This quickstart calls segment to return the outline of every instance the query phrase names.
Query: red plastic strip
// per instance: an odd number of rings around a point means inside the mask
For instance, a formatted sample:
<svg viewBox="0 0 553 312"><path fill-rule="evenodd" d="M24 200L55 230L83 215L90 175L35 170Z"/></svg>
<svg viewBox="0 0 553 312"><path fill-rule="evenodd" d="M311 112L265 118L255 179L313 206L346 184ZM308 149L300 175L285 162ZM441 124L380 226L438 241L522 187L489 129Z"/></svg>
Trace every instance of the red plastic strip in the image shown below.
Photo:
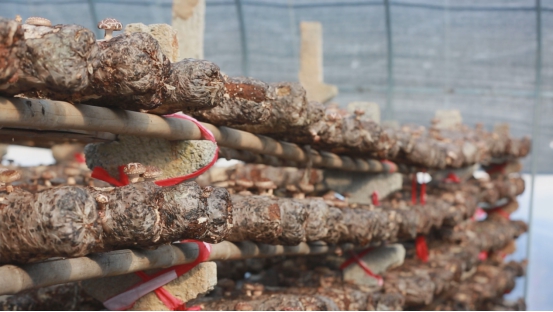
<svg viewBox="0 0 553 312"><path fill-rule="evenodd" d="M415 205L417 200L417 194L416 196L417 186L417 179L416 174L417 173L413 174L411 190L411 201L412 205Z"/></svg>
<svg viewBox="0 0 553 312"><path fill-rule="evenodd" d="M382 286L384 281L383 280L382 276L379 275L372 272L372 271L361 258L373 249L374 248L367 248L358 255L354 252L350 252L351 256L350 258L343 263L340 267L341 271L353 263L357 263L363 270L366 274L376 279L379 286Z"/></svg>
<svg viewBox="0 0 553 312"><path fill-rule="evenodd" d="M104 181L111 184L111 185L118 186L123 186L126 184L124 184L118 180L110 176L108 172L104 169L100 167L95 167L91 173L91 177L100 180Z"/></svg>
<svg viewBox="0 0 553 312"><path fill-rule="evenodd" d="M478 256L478 259L482 261L485 261L488 257L488 252L486 251L481 251Z"/></svg>
<svg viewBox="0 0 553 312"><path fill-rule="evenodd" d="M377 191L374 191L371 196L372 204L376 206L379 206L380 205L379 201L379 197Z"/></svg>
<svg viewBox="0 0 553 312"><path fill-rule="evenodd" d="M355 260L353 257L348 258L345 262L341 264L340 269L341 270L345 269L347 267L356 261ZM361 258L374 249L373 247L370 247L360 252L357 256Z"/></svg>
<svg viewBox="0 0 553 312"><path fill-rule="evenodd" d="M477 208L474 214L470 219L473 221L477 220L484 217L486 214L486 213L481 207Z"/></svg>
<svg viewBox="0 0 553 312"><path fill-rule="evenodd" d="M86 161L85 157L83 153L82 153L79 152L74 154L74 159L79 163L85 163Z"/></svg>
<svg viewBox="0 0 553 312"><path fill-rule="evenodd" d="M421 185L420 203L423 205L427 204L426 203L426 183L424 180ZM421 171L424 173L427 171L425 170Z"/></svg>
<svg viewBox="0 0 553 312"><path fill-rule="evenodd" d="M424 262L428 262L429 254L428 247L424 236L420 235L418 237L417 235L415 242L416 254L419 259Z"/></svg>
<svg viewBox="0 0 553 312"><path fill-rule="evenodd" d="M507 165L507 162L504 163L492 165L491 166L487 168L486 172L489 174L500 173L504 173Z"/></svg>
<svg viewBox="0 0 553 312"><path fill-rule="evenodd" d="M506 219L506 220L510 220L510 214L503 210L504 206L500 206L502 207L498 207L491 209L487 210L488 215L489 214L492 213L496 213L500 215Z"/></svg>
<svg viewBox="0 0 553 312"><path fill-rule="evenodd" d="M450 172L444 181L444 182L449 183L460 183L461 181L459 177L456 174L452 172Z"/></svg>
<svg viewBox="0 0 553 312"><path fill-rule="evenodd" d="M142 284L160 276L171 272L177 277L181 276L189 271L200 263L209 260L211 249L209 244L194 240L183 240L182 243L189 242L196 243L199 249L197 258L192 263L188 264L179 265L162 270L152 275L148 275L143 272L135 272L136 275L140 277L143 281L124 291L127 292L142 285ZM187 308L183 301L175 297L162 287L159 287L154 291L160 300L170 309L174 311L198 311L202 309L197 306ZM135 304L133 303L127 306L116 308L119 310L125 310L130 308ZM113 297L122 296L120 294Z"/></svg>
<svg viewBox="0 0 553 312"><path fill-rule="evenodd" d="M396 164L390 161L385 159L380 162L388 167L388 173L393 173L398 171L398 168Z"/></svg>
<svg viewBox="0 0 553 312"><path fill-rule="evenodd" d="M212 167L218 159L219 147L217 146L213 159L207 165L192 173L182 176L155 181L155 184L162 187L175 185L196 177L202 174ZM123 165L118 167L120 179L118 180L110 176L108 172L104 169L99 167L95 167L92 173L92 177L109 183L115 186L124 186L130 184L127 176L123 170ZM164 115L164 117L168 117L182 119L191 121L199 128L203 138L212 142L216 143L215 137L210 130L205 127L195 119L184 114L178 113L168 115Z"/></svg>

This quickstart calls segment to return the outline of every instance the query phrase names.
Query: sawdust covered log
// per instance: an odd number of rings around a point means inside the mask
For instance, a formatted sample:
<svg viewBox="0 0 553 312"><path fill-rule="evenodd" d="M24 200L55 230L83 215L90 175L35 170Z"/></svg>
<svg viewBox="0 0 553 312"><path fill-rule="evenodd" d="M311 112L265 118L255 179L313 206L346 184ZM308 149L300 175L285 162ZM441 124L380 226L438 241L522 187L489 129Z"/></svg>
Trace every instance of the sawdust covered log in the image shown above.
<svg viewBox="0 0 553 312"><path fill-rule="evenodd" d="M387 134L375 121L361 119L356 115L347 115L343 116L333 108L326 110L324 117L308 129L312 137L304 137L304 140L292 137L286 138L298 143L309 144L318 149L329 151L339 154L346 154L356 156L383 158L389 153L389 149L395 144L395 138Z"/></svg>
<svg viewBox="0 0 553 312"><path fill-rule="evenodd" d="M281 290L271 291L255 296L242 295L237 298L204 298L195 300L190 304L199 304L205 310L220 310L224 311L237 310L277 311L288 310L308 311L361 310L400 310L403 304L403 300L402 296L396 293L384 294L366 289L360 289L354 285L341 282L321 287L295 287L285 288Z"/></svg>
<svg viewBox="0 0 553 312"><path fill-rule="evenodd" d="M163 53L157 41L151 35L144 33L125 33L109 40L98 42L98 54L93 60L93 70L90 83L84 91L70 95L72 97L65 100L72 102L85 102L92 105L119 108L136 111L153 109L161 105L166 87L166 81L169 76L171 68L169 59Z"/></svg>
<svg viewBox="0 0 553 312"><path fill-rule="evenodd" d="M525 182L523 178L519 176L510 176L502 175L490 180L483 179L476 180L475 184L480 188L480 192L479 197L480 201L491 204L495 204L499 200L503 198L509 198L511 199L523 193L525 189Z"/></svg>
<svg viewBox="0 0 553 312"><path fill-rule="evenodd" d="M490 251L498 250L503 248L510 242L521 235L528 230L528 226L525 222L501 219L502 220L488 220L477 222L468 222L462 223L453 228L444 228L440 230L440 235L444 240L457 243L466 243L477 247L481 250Z"/></svg>
<svg viewBox="0 0 553 312"><path fill-rule="evenodd" d="M495 266L484 264L478 266L475 274L466 281L461 284L449 300L454 306L470 310L476 310L478 306L486 300L500 297L505 293L511 291L515 285L515 278L525 275L525 262L519 263L512 261L508 263L500 266Z"/></svg>
<svg viewBox="0 0 553 312"><path fill-rule="evenodd" d="M192 59L184 59L175 63L171 63L171 71L167 80L165 81L166 87L163 94L163 104L155 109L147 112L161 115L175 113L181 111L194 114L194 112L201 114L198 110L211 109L218 110L217 105L222 105L221 101L224 100L224 93L225 91L223 78L217 65L208 61ZM234 109L241 109L239 107Z"/></svg>
<svg viewBox="0 0 553 312"><path fill-rule="evenodd" d="M384 292L399 293L405 297L405 307L425 306L431 303L435 297L450 290L453 286L455 281L460 281L463 277L464 273L470 271L476 266L479 250L470 246L459 246L442 244L429 250L429 263L424 263L417 259L407 259L402 266L391 270L384 274Z"/></svg>
<svg viewBox="0 0 553 312"><path fill-rule="evenodd" d="M387 226L387 218L386 214L376 210L373 211L364 209L357 209L345 208L342 210L343 216L343 221L348 231L342 235L341 242L348 242L358 244L362 246L368 244L373 241L377 241L383 236Z"/></svg>
<svg viewBox="0 0 553 312"><path fill-rule="evenodd" d="M282 234L281 213L280 207L275 199L265 196L248 196L232 195L233 209L233 225L226 237L226 240L237 242L248 240L256 242L264 242L276 240Z"/></svg>
<svg viewBox="0 0 553 312"><path fill-rule="evenodd" d="M20 60L18 56L24 53L23 35L23 31L19 23L14 20L0 18L0 92L10 92L7 90L11 83L15 82L20 78L16 75L20 68Z"/></svg>
<svg viewBox="0 0 553 312"><path fill-rule="evenodd" d="M57 100L62 100L74 103L85 103L97 106L112 107L135 111L152 109L161 105L163 101L163 95L167 87L165 83L170 73L170 61L162 52L157 40L147 33L126 33L107 40L92 43L94 54L88 58L88 64L84 72L77 73L85 81L79 89L60 88L56 89L49 86L35 92L26 93L26 95ZM62 47L73 51L66 42ZM65 65L60 67L69 70L73 67ZM69 31L69 27L78 27L71 25L66 27ZM26 40L26 45L29 45L29 40ZM74 36L74 33L68 33Z"/></svg>
<svg viewBox="0 0 553 312"><path fill-rule="evenodd" d="M76 25L64 25L46 26L22 25L12 20L0 19L1 48L2 60L0 64L0 93L4 95L15 95L27 92L37 95L34 91L45 91L49 90L55 93L66 94L83 91L90 83L90 73L93 69L93 62L97 55L97 48L94 33L86 28Z"/></svg>
<svg viewBox="0 0 553 312"><path fill-rule="evenodd" d="M51 286L23 292L16 295L0 298L0 308L5 311L52 311L56 310L61 311L81 311L100 310L104 309L103 304L86 294L79 283L68 283L59 285Z"/></svg>
<svg viewBox="0 0 553 312"><path fill-rule="evenodd" d="M343 231L342 215L338 209L329 207L321 200L314 199L296 200L284 198L273 198L266 196L250 196L232 195L234 225L225 239L237 242L245 240L250 240L256 242L270 244L296 245L302 242L308 242L321 240L331 243L337 242Z"/></svg>
<svg viewBox="0 0 553 312"><path fill-rule="evenodd" d="M162 188L149 181L117 188L63 187L48 189L34 194L17 188L0 202L0 263L37 261L51 257L78 257L94 252L107 251L117 248L140 247L148 248L187 238L203 240L209 242L220 242L226 234L232 222L230 196L225 189L209 187L202 189L194 182L183 183L175 186Z"/></svg>
<svg viewBox="0 0 553 312"><path fill-rule="evenodd" d="M218 107L211 110L191 113L199 120L211 123L217 126L226 126L258 134L264 134L275 137L282 137L286 135L309 135L309 126L322 118L324 109L321 104L307 101L304 89L297 83L284 82L268 84L255 79L239 77L225 77L225 84L226 92Z"/></svg>
<svg viewBox="0 0 553 312"><path fill-rule="evenodd" d="M233 77L223 76L223 92L219 93L216 99L218 105L211 110L195 111L190 111L190 114L199 120L208 122L218 126L222 126L237 127L245 125L256 125L265 123L270 115L273 106L278 97L275 87L259 80L243 77Z"/></svg>

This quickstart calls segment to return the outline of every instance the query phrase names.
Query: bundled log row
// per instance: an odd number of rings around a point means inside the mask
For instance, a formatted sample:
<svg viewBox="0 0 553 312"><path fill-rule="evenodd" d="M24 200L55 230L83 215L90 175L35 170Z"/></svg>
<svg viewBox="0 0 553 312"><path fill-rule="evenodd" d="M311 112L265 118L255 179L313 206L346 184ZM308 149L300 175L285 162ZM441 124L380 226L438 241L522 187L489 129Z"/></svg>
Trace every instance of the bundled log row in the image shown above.
<svg viewBox="0 0 553 312"><path fill-rule="evenodd" d="M486 264L477 265L476 271L471 277L452 288L449 292L432 304L423 307L423 310L493 310L492 307L499 306L501 310L525 310L525 304L522 299L513 304L505 304L501 299L504 294L509 292L515 287L515 279L525 274L526 262L519 263L513 261L497 266ZM507 306L507 309L502 308Z"/></svg>
<svg viewBox="0 0 553 312"><path fill-rule="evenodd" d="M501 199L505 198L510 200L523 193L525 189L525 181L520 175L501 175L491 179L480 179L475 181L480 190L479 200L482 202L493 205Z"/></svg>
<svg viewBox="0 0 553 312"><path fill-rule="evenodd" d="M216 65L207 61L187 59L172 64L164 54L156 39L147 33L130 32L102 41L96 41L93 32L77 25L36 26L7 19L0 19L0 48L6 56L0 66L0 94L9 96L20 95L119 108L162 114L184 111L203 121L219 126L228 126L340 154L386 159L426 168L454 168L490 161L497 158L508 159L525 156L530 150L530 139L512 139L506 129L489 134L480 127L473 129L460 125L452 129L429 128L405 126L399 129L385 129L373 121L362 118L363 112L347 114L335 108L325 109L321 104L307 101L305 91L299 84L286 82L269 84L251 78L229 77L222 74Z"/></svg>
<svg viewBox="0 0 553 312"><path fill-rule="evenodd" d="M149 248L187 238L202 240L215 243L223 240L232 224L232 205L229 194L225 189L209 187L201 188L194 182L188 182L169 187L160 187L151 182L132 184L118 188L109 187L105 188L66 186L48 189L33 193L18 188L4 196L0 202L0 263L36 261L53 257L74 257L81 256L94 252L133 247Z"/></svg>
<svg viewBox="0 0 553 312"><path fill-rule="evenodd" d="M476 246L466 245L459 246L438 242L436 246L430 249L429 262L424 263L417 259L409 259L400 267L390 270L383 275L384 281L383 287L371 287L356 285L342 280L342 275L337 268L346 258L329 255L325 257L292 257L285 259L259 259L229 263L222 263L219 269L220 280L217 289L207 297L195 300L192 304L199 304L207 310L244 310L252 308L258 310L280 310L288 307L300 310L316 309L321 310L367 310L393 308L397 310L405 308L428 307L435 299L444 300L451 298L457 289L468 291L474 283L482 285L482 272L489 272L488 277L497 275L497 272L507 272L486 294L472 294L472 300L479 302L490 297L490 291L512 289L515 276L522 274L520 265L514 262L496 267L486 264L479 264L478 256L480 251ZM242 282L243 272L252 272L257 282L250 281Z"/></svg>
<svg viewBox="0 0 553 312"><path fill-rule="evenodd" d="M0 221L2 263L35 261L55 256L74 257L96 252L129 247L149 248L181 239L198 239L210 242L218 242L224 239L236 242L247 240L269 244L296 245L301 242L354 243L361 245L394 241L401 239L412 239L418 234L424 234L444 224L454 224L472 215L477 205L470 201L471 196L460 192L439 198L429 196L427 205L408 205L394 197L390 202L383 202L383 208L367 206L335 208L332 201L315 198L298 199L255 196L230 195L224 188L208 187L202 188L192 181L163 189L150 182L142 182L119 188L67 186L28 191L18 187L12 192L5 195L0 203Z"/></svg>
<svg viewBox="0 0 553 312"><path fill-rule="evenodd" d="M288 309L305 311L316 310L401 310L404 302L402 296L396 293L382 293L379 287L370 287L357 285L343 281L340 272L321 265L321 258L302 257L300 258L288 258L282 261L263 260L269 264L264 269L267 274L263 280L257 283L237 281L226 278L220 279L217 287L208 297L195 300L190 304L199 304L205 310L237 310L253 308L255 310L284 310ZM228 267L224 266L218 270L224 278L229 272Z"/></svg>
<svg viewBox="0 0 553 312"><path fill-rule="evenodd" d="M0 308L4 311L36 311L43 310L47 311L51 310L66 311L81 311L102 310L104 307L102 303L89 296L82 288L80 283L67 283L23 292L17 295L0 297Z"/></svg>
<svg viewBox="0 0 553 312"><path fill-rule="evenodd" d="M477 264L479 251L469 246L464 247L458 246L442 246L442 248L431 250L428 263L424 263L417 259L407 259L402 266L389 271L384 274L384 292L389 293L399 293L403 295L405 299L405 306L410 307L421 306L429 304L438 296L446 292L451 288L455 281L461 281Z"/></svg>
<svg viewBox="0 0 553 312"><path fill-rule="evenodd" d="M304 241L323 241L329 243L345 242L363 245L374 243L396 241L402 239L412 239L418 234L427 234L432 229L440 228L444 224L452 226L472 216L477 207L473 195L459 191L454 193L442 192L441 197L430 195L426 205L411 205L406 199L407 193L398 192L390 196L390 199L382 201L382 207L352 204L349 208L343 201L312 197L303 199L273 198L266 196L254 196L232 195L234 227L230 231L227 239L231 241L249 240L260 243L294 245Z"/></svg>
<svg viewBox="0 0 553 312"><path fill-rule="evenodd" d="M528 225L524 222L511 220L500 219L496 220L487 220L479 222L468 222L462 223L453 228L444 228L440 230L440 237L444 240L452 242L469 244L475 246L481 250L493 251L501 249L514 239L517 238L528 230Z"/></svg>
<svg viewBox="0 0 553 312"><path fill-rule="evenodd" d="M245 295L230 299L222 299L204 298L193 301L191 304L202 306L202 310L223 311L231 311L235 310L240 311L284 311L288 310L299 311L334 311L339 310L343 311L348 310L370 311L381 310L401 310L403 305L403 301L401 296L397 294L384 294L363 289L351 284L337 283L328 285L325 288L321 287L291 287L280 290L270 291L254 297Z"/></svg>

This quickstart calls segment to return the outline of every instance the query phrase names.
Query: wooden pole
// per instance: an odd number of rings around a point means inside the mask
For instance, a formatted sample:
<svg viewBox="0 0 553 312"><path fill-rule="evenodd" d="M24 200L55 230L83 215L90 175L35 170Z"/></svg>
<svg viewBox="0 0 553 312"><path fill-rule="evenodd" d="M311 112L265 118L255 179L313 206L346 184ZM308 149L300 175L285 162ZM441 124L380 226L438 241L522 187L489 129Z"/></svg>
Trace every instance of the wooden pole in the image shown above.
<svg viewBox="0 0 553 312"><path fill-rule="evenodd" d="M8 98L0 97L0 127L7 127L46 130L60 130L101 131L116 134L163 138L169 140L197 140L202 139L200 130L193 122L175 118L167 118L150 114L78 104L74 105L66 102L36 99L16 98ZM324 168L363 172L381 172L379 168L384 167L385 172L394 172L398 170L395 164L382 165L379 161L355 159L326 152L318 152L312 151L309 156L302 148L295 144L275 140L268 137L226 127L216 127L210 124L203 123L214 135L219 145L225 147L278 157L284 160L301 163L306 163L311 160L314 168Z"/></svg>
<svg viewBox="0 0 553 312"><path fill-rule="evenodd" d="M199 250L196 243L181 243L170 245L165 245L153 250L121 250L104 253L94 254L87 257L64 259L58 259L37 263L18 266L14 265L5 265L0 267L0 295L15 294L23 290L88 279L119 275L150 269L160 269L182 264L191 263L197 258ZM297 246L276 246L243 242L235 244L226 241L218 244L213 244L209 261L220 260L230 260L265 257L270 257L282 255L314 255L332 252L338 248L350 250L354 247L350 244L341 247L335 246L329 246L323 243L314 243L310 244L302 243Z"/></svg>

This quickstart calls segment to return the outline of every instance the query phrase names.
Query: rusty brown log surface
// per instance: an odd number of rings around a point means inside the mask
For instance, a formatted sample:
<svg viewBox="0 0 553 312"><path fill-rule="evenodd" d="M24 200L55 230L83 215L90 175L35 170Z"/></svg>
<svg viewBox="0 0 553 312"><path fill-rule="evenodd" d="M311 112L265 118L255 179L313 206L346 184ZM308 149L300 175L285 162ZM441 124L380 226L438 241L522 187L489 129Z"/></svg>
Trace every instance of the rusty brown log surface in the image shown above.
<svg viewBox="0 0 553 312"><path fill-rule="evenodd" d="M477 222L464 222L452 228L444 228L440 230L441 235L444 240L452 242L461 242L477 246L480 250L493 251L501 249L514 239L517 238L528 230L528 226L524 221L514 220L506 220L504 219L488 220Z"/></svg>
<svg viewBox="0 0 553 312"><path fill-rule="evenodd" d="M250 240L258 243L292 245L302 242L311 242L320 240L329 243L352 243L363 246L371 243L392 242L405 239L413 239L418 234L428 234L431 229L437 229L445 225L454 226L472 216L477 207L476 202L470 192L440 192L439 196L429 195L425 205L412 205L407 199L411 195L405 192L397 192L381 202L381 207L353 204L348 206L347 202L335 199L331 200L319 197L308 197L304 199L251 195L259 192L250 179L248 188L241 186L243 179L232 180L235 185L230 185L228 181L221 181L216 185L224 185L233 193L239 192L232 196L233 206L233 216L236 226L231 229L227 239L235 242Z"/></svg>
<svg viewBox="0 0 553 312"><path fill-rule="evenodd" d="M221 102L224 97L224 82L218 66L208 61L192 59L184 59L175 63L171 63L171 70L169 76L165 82L162 105L155 109L147 111L150 113L161 115L175 113L180 111L184 111L188 113L199 111L206 109L215 109Z"/></svg>
<svg viewBox="0 0 553 312"><path fill-rule="evenodd" d="M16 188L14 192L4 195L0 205L0 245L1 263L38 261L52 257L78 257L91 253L131 247L153 247L187 238L215 242L222 241L232 223L230 198L226 189L209 187L201 189L195 182L187 182L175 186L162 188L148 181L117 188L101 188L69 186L48 189L33 193Z"/></svg>
<svg viewBox="0 0 553 312"><path fill-rule="evenodd" d="M26 24L22 25L13 20L0 18L0 34L2 61L0 65L0 93L4 95L15 95L27 92L47 90L64 93L82 92L90 83L89 73L93 67L93 61L97 54L98 50L93 32L83 27L75 25L35 26Z"/></svg>
<svg viewBox="0 0 553 312"><path fill-rule="evenodd" d="M0 308L4 311L39 311L37 310L50 311L56 310L63 311L82 311L101 310L105 308L102 303L89 296L82 288L80 283L69 283L65 284L57 285L22 292L16 295L4 297L0 299Z"/></svg>
<svg viewBox="0 0 553 312"><path fill-rule="evenodd" d="M483 264L478 265L473 275L457 284L448 292L444 294L437 300L431 304L420 308L424 310L449 310L453 308L456 310L487 310L494 306L499 305L501 310L521 310L525 305L524 301L519 301L513 304L502 305L501 302L504 294L511 291L515 285L515 279L525 274L526 263L524 261L519 263L512 261L498 266Z"/></svg>
<svg viewBox="0 0 553 312"><path fill-rule="evenodd" d="M472 182L480 188L479 201L492 205L493 205L501 199L506 198L512 200L525 191L525 180L519 175L502 175L494 177L493 179L483 179Z"/></svg>

